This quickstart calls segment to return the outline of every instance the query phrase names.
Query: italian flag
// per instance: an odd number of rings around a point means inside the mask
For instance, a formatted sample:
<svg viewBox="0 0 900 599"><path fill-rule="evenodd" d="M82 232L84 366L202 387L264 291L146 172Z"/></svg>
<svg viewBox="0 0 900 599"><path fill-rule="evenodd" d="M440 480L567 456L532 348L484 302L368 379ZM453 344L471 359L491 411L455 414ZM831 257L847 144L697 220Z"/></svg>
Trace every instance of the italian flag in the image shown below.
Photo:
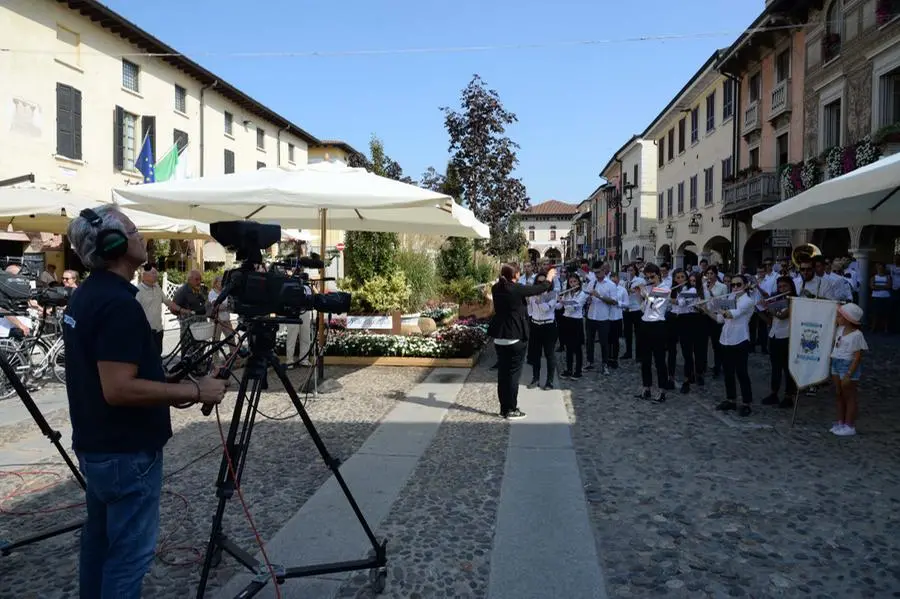
<svg viewBox="0 0 900 599"><path fill-rule="evenodd" d="M186 173L187 159L187 147L180 155L177 144L174 144L169 150L156 164L154 168L156 182L164 182L170 180L178 180L188 178Z"/></svg>

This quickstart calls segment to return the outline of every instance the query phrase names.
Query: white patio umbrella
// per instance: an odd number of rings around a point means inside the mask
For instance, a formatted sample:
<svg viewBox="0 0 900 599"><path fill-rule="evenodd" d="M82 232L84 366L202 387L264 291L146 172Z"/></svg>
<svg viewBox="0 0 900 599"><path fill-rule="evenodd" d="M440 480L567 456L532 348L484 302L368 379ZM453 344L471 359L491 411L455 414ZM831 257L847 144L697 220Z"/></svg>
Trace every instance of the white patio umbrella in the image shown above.
<svg viewBox="0 0 900 599"><path fill-rule="evenodd" d="M309 231L297 229L282 229L281 238L282 241L290 241L311 242L312 237Z"/></svg>
<svg viewBox="0 0 900 599"><path fill-rule="evenodd" d="M64 234L71 220L86 208L94 208L103 204L90 197L52 187L44 187L34 184L21 186L0 187L0 228L5 229L12 225L13 230ZM122 210L134 223L146 239L209 239L209 228L207 224L172 218L135 210L122 206Z"/></svg>
<svg viewBox="0 0 900 599"><path fill-rule="evenodd" d="M208 222L247 219L280 224L284 228L294 227L304 229L318 227L339 230L410 233L478 238L489 238L489 227L476 219L472 212L458 204L449 196L372 174L365 170L334 163L323 162L292 170L269 168L248 172L117 188L114 192L114 201L128 200L134 204L130 207L172 217Z"/></svg>
<svg viewBox="0 0 900 599"><path fill-rule="evenodd" d="M860 227L868 225L900 225L900 153L882 159L841 176L824 182L755 215L752 224L754 229L804 229Z"/></svg>

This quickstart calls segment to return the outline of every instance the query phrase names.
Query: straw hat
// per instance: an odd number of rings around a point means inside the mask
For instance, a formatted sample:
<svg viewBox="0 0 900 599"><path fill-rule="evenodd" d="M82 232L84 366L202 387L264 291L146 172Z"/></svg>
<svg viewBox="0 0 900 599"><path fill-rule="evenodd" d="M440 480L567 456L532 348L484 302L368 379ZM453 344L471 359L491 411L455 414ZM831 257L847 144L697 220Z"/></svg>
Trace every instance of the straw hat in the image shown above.
<svg viewBox="0 0 900 599"><path fill-rule="evenodd" d="M839 313L847 320L853 324L859 325L863 315L863 310L857 305L853 303L849 303L843 305L838 308Z"/></svg>

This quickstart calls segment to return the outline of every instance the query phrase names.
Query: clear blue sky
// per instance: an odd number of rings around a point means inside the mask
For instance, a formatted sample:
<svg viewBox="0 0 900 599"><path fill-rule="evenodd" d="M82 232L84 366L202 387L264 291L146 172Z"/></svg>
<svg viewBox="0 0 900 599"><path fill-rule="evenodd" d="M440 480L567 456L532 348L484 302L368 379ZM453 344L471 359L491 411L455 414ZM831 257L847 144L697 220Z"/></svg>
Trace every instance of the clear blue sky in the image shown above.
<svg viewBox="0 0 900 599"><path fill-rule="evenodd" d="M153 0L104 0L111 8L320 138L339 138L364 151L373 132L383 140L387 152L415 179L431 164L442 171L446 164L448 141L439 106L458 106L459 93L475 72L482 76L520 120L508 133L521 146L519 170L533 204L552 198L575 203L587 197L599 182L598 173L611 156L632 134L641 132L717 47L727 47L762 10L765 0L623 0L559 0L555 2L530 0L345 0L341 3L317 0ZM364 56L236 58L203 53L340 51L556 43L584 40L619 40L647 35L714 34L690 39L462 53L401 54Z"/></svg>

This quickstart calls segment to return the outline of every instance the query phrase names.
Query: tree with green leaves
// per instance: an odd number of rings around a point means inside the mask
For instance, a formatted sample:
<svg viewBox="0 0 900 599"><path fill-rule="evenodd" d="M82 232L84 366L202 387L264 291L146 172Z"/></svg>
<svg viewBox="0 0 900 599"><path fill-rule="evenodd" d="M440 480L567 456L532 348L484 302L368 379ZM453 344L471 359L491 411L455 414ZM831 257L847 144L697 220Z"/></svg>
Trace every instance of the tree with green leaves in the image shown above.
<svg viewBox="0 0 900 599"><path fill-rule="evenodd" d="M471 269L473 254L473 245L469 239L458 237L450 237L443 243L437 258L437 271L443 281L447 282L467 277ZM453 197L457 203L461 203L462 191L459 177L451 162L447 167L445 174L438 173L433 167L429 167L422 177L422 186L437 192Z"/></svg>
<svg viewBox="0 0 900 599"><path fill-rule="evenodd" d="M360 284L378 275L388 275L396 269L396 257L399 246L399 236L395 233L389 233L354 231L348 231L346 235L345 264L345 275L355 283ZM380 139L373 135L369 143L370 157L353 154L348 159L349 166L364 168L377 175L404 182L413 183L412 179L404 175L401 166L385 153L383 144Z"/></svg>
<svg viewBox="0 0 900 599"><path fill-rule="evenodd" d="M529 206L529 199L524 184L513 173L518 163L516 152L519 146L506 135L507 127L518 121L516 115L504 108L496 91L487 87L477 73L462 92L459 111L446 107L441 108L445 118L445 126L450 138L450 171L458 178L458 195L453 195L464 205L473 211L476 217L490 226L491 240L486 250L494 255L503 257L515 254L528 242L521 230L515 227L515 215Z"/></svg>

